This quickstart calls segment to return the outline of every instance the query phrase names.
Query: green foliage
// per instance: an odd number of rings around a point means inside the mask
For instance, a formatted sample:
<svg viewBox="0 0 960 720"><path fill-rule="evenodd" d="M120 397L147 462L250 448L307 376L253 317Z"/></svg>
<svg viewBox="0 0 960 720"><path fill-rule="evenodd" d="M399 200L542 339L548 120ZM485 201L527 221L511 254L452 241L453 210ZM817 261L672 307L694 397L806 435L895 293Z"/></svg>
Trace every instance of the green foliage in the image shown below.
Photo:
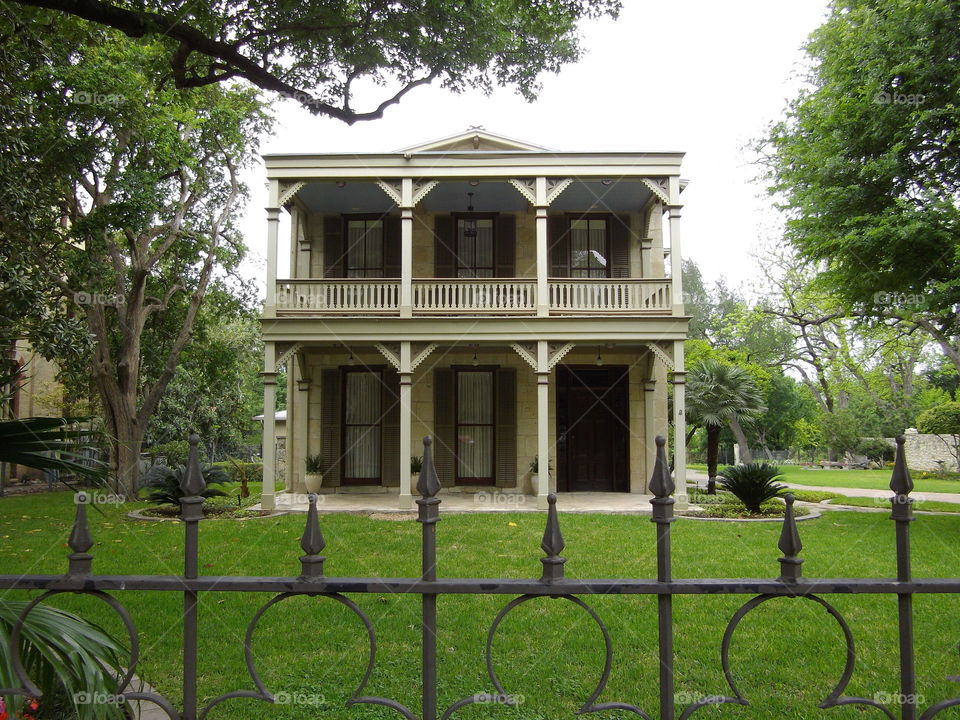
<svg viewBox="0 0 960 720"><path fill-rule="evenodd" d="M180 465L173 467L162 465L153 465L143 478L144 485L148 490L147 500L157 504L166 504L179 505L181 499L184 495L181 485L186 471L186 466ZM211 486L225 483L231 480L222 467L211 465L202 465L201 471L206 487L201 493L201 497L207 498L220 497L227 495L223 490Z"/></svg>
<svg viewBox="0 0 960 720"><path fill-rule="evenodd" d="M820 429L824 444L828 448L835 453L841 454L856 451L860 440L860 426L853 412L847 408L833 413L822 413L820 420Z"/></svg>
<svg viewBox="0 0 960 720"><path fill-rule="evenodd" d="M325 465L322 453L318 453L313 455L307 454L304 459L306 472L312 474L322 474L325 470Z"/></svg>
<svg viewBox="0 0 960 720"><path fill-rule="evenodd" d="M893 460L895 453L893 445L879 438L865 438L858 441L855 447L855 453L859 455L863 455L873 462L882 463L888 460Z"/></svg>
<svg viewBox="0 0 960 720"><path fill-rule="evenodd" d="M412 474L421 472L422 468L423 460L423 456L411 456L411 465L410 469Z"/></svg>
<svg viewBox="0 0 960 720"><path fill-rule="evenodd" d="M763 503L779 496L786 490L786 486L775 481L782 477L779 468L765 463L751 463L724 468L720 473L719 485L737 497L750 512L759 513Z"/></svg>
<svg viewBox="0 0 960 720"><path fill-rule="evenodd" d="M960 402L948 402L929 409L919 415L917 419L917 428L920 432L925 433L960 435Z"/></svg>
<svg viewBox="0 0 960 720"><path fill-rule="evenodd" d="M229 458L225 461L214 463L215 466L220 467L226 472L231 483L240 483L245 480L249 483L262 481L262 463L258 462L246 462L233 458Z"/></svg>
<svg viewBox="0 0 960 720"><path fill-rule="evenodd" d="M42 692L40 710L44 717L74 717L78 720L107 720L125 717L121 705L109 703L82 703L82 694L116 695L118 678L122 677L127 651L102 628L68 612L41 603L33 609L27 617L21 633L19 647L20 656L27 674ZM8 639L16 622L29 603L22 601L2 600L0 604L0 687L9 688L19 686L19 681L13 673ZM22 696L5 696L8 711L13 718L21 717L25 701Z"/></svg>
<svg viewBox="0 0 960 720"><path fill-rule="evenodd" d="M81 421L61 418L26 418L0 421L0 461L45 470L54 470L101 483L106 480L106 465L91 458L87 451L94 451L93 442L99 434L84 427Z"/></svg>

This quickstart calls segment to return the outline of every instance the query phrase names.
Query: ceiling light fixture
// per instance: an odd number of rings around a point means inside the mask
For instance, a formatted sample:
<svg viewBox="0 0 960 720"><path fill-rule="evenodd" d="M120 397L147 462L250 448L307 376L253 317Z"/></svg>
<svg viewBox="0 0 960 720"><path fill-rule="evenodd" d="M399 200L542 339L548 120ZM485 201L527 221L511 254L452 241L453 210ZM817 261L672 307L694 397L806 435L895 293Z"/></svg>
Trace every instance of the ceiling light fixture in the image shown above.
<svg viewBox="0 0 960 720"><path fill-rule="evenodd" d="M603 359L601 355L601 351L598 347L598 352L595 363L598 367L603 365Z"/></svg>

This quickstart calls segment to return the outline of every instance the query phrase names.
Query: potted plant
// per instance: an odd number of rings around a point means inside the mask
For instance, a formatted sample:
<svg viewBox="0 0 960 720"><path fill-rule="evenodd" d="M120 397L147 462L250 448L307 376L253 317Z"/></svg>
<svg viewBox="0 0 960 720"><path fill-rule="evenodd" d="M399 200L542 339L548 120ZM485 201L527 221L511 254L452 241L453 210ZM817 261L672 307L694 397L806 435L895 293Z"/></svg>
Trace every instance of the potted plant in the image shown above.
<svg viewBox="0 0 960 720"><path fill-rule="evenodd" d="M411 481L411 487L415 487L418 481L420 472L422 471L423 456L412 456L410 461Z"/></svg>
<svg viewBox="0 0 960 720"><path fill-rule="evenodd" d="M538 456L534 456L529 466L529 486L526 494L535 495L537 494L539 481L539 460ZM552 476L552 469L548 463L547 467L548 479Z"/></svg>
<svg viewBox="0 0 960 720"><path fill-rule="evenodd" d="M321 452L314 455L308 454L305 458L305 468L304 483L308 493L318 493L322 485L323 461Z"/></svg>

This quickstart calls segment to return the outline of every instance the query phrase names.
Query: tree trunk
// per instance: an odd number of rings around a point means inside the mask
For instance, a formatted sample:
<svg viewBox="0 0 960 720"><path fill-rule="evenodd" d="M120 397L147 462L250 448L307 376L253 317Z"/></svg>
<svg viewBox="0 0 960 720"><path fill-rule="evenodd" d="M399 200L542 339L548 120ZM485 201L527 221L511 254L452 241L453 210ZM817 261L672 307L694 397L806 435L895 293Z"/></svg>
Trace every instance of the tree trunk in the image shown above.
<svg viewBox="0 0 960 720"><path fill-rule="evenodd" d="M716 495L716 480L721 426L717 425L706 425L707 437L707 454L708 480L707 493L710 495Z"/></svg>
<svg viewBox="0 0 960 720"><path fill-rule="evenodd" d="M742 464L752 463L753 459L745 433L736 418L730 420L729 425L732 433L736 439L738 445L740 462Z"/></svg>

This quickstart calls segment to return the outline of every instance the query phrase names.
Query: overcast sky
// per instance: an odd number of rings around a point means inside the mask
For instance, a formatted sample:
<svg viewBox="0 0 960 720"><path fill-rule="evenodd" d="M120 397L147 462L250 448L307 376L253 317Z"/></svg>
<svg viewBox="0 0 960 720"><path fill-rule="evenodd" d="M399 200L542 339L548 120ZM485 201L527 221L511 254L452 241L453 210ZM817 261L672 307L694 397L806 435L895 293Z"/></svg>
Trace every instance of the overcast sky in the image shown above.
<svg viewBox="0 0 960 720"><path fill-rule="evenodd" d="M809 33L825 20L826 0L734 0L722 4L713 0L626 0L620 18L583 24L584 60L544 79L539 99L531 105L509 90L499 90L489 97L479 93L453 94L433 86L412 91L382 119L349 126L335 120L314 117L288 100L277 105L275 133L262 141L262 152L388 151L464 131L471 125L559 150L685 151L683 176L691 182L684 195L682 254L696 261L710 282L725 276L735 286L756 276L756 263L748 256L760 238L775 234L776 216L760 185L750 182L756 172L745 144L762 134L801 84L804 61L801 46ZM252 257L245 270L262 284L265 274L265 174L262 166L247 178L252 194L243 226ZM369 109L359 100L353 104L359 110Z"/></svg>

